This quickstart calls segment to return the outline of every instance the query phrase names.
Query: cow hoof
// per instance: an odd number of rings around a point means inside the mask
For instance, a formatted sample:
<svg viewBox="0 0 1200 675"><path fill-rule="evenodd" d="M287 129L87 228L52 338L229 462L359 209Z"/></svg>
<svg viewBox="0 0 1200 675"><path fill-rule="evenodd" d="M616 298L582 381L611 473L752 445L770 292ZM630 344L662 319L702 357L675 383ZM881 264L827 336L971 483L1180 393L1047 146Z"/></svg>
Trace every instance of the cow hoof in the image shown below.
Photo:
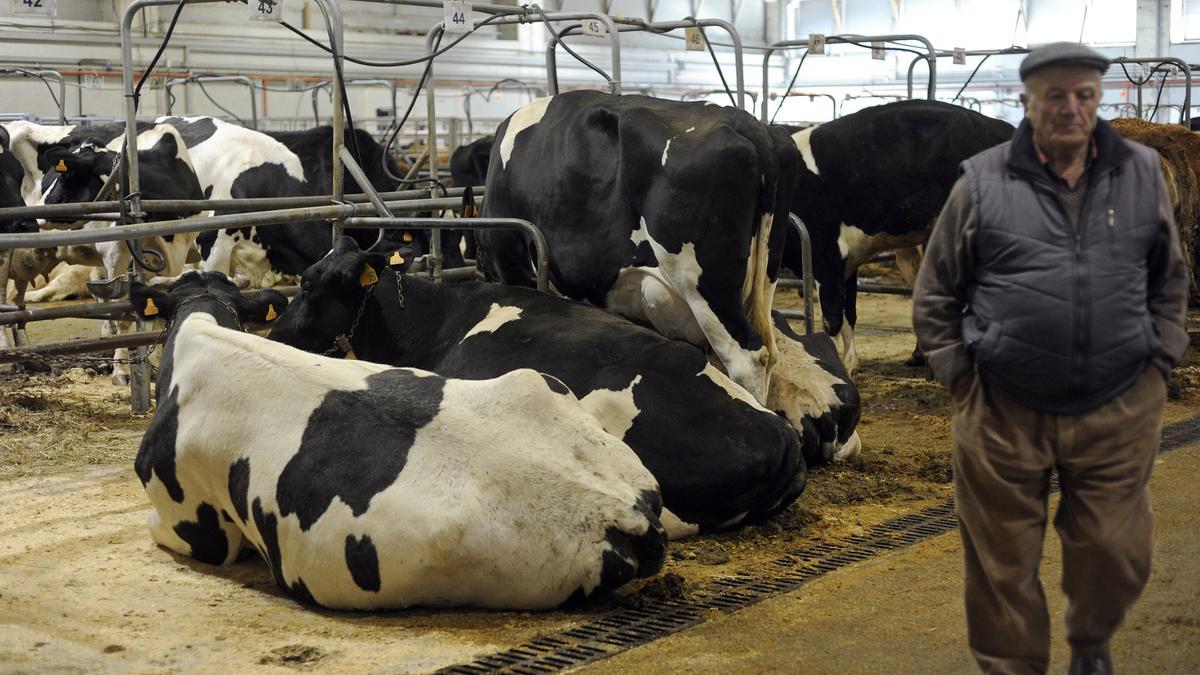
<svg viewBox="0 0 1200 675"><path fill-rule="evenodd" d="M843 462L857 457L861 452L861 440L857 432L854 432L844 445L834 453L833 461L838 462Z"/></svg>
<svg viewBox="0 0 1200 675"><path fill-rule="evenodd" d="M902 364L908 367L922 367L926 365L926 360L923 354L915 352Z"/></svg>
<svg viewBox="0 0 1200 675"><path fill-rule="evenodd" d="M114 373L111 378L112 383L119 386L128 386L130 382L130 376L125 373Z"/></svg>

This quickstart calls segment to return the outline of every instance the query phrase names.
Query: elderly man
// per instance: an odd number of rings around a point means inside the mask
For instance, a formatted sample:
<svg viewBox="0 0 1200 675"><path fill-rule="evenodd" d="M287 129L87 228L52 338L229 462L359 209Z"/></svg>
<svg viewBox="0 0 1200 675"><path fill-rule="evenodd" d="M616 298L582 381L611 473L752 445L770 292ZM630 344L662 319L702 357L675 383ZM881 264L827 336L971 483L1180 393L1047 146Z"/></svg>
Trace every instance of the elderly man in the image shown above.
<svg viewBox="0 0 1200 675"><path fill-rule="evenodd" d="M1167 377L1186 348L1186 272L1156 152L1124 139L1096 116L1108 60L1090 48L1059 42L1031 52L1020 65L1026 117L1010 141L967 160L934 229L914 291L914 328L936 376L951 392L954 410L954 479L965 559L965 588L969 643L980 668L991 673L1042 673L1048 668L1050 627L1044 592L1038 577L1052 467L1057 470L1063 493L1054 521L1062 542L1067 639L1072 649L1071 674L1113 672L1108 641L1148 580L1152 545L1152 517L1146 488L1159 441Z"/></svg>

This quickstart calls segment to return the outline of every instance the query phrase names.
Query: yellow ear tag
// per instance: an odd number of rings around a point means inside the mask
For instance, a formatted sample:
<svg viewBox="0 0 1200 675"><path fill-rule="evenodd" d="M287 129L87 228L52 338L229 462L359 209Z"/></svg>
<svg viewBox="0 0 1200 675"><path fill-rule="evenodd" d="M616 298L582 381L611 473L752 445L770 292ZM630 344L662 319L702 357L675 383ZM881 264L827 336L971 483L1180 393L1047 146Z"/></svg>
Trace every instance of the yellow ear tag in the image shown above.
<svg viewBox="0 0 1200 675"><path fill-rule="evenodd" d="M398 264L404 264L405 260L399 251L395 251L389 259L389 264L395 265Z"/></svg>
<svg viewBox="0 0 1200 675"><path fill-rule="evenodd" d="M265 316L265 321L271 321L275 319L278 315L273 305L274 304L269 304L268 309Z"/></svg>
<svg viewBox="0 0 1200 675"><path fill-rule="evenodd" d="M413 236L410 232L405 232L402 236L402 240L405 242L409 242L413 241Z"/></svg>
<svg viewBox="0 0 1200 675"><path fill-rule="evenodd" d="M61 173L65 173L68 171L68 167L65 163L65 160L61 159L59 161L55 167L55 171Z"/></svg>
<svg viewBox="0 0 1200 675"><path fill-rule="evenodd" d="M143 314L146 316L154 316L160 314L158 309L151 298L147 298L146 306Z"/></svg>
<svg viewBox="0 0 1200 675"><path fill-rule="evenodd" d="M359 279L361 287L367 287L377 283L378 279L377 273L375 271L369 264L365 264Z"/></svg>

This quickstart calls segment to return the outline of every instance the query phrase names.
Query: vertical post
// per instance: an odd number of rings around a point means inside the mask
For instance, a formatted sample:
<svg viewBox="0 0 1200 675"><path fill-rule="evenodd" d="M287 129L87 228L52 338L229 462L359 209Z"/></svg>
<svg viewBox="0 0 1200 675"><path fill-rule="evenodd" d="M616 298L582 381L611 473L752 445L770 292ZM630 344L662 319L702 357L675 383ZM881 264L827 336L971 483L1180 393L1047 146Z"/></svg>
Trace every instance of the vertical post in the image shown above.
<svg viewBox="0 0 1200 675"><path fill-rule="evenodd" d="M335 80L332 91L332 113L331 117L332 133L331 165L332 175L332 197L334 201L342 201L344 197L344 172L340 152L345 143L345 120L342 107L343 103L342 91L344 84L342 73L344 40L343 17L337 0L317 0L318 5L324 13L331 29L330 41L335 66L334 73ZM333 225L333 242L337 241L342 234L344 218L338 218Z"/></svg>
<svg viewBox="0 0 1200 675"><path fill-rule="evenodd" d="M428 64L428 79L425 86L425 93L427 100L427 144L429 173L431 181L438 181L439 172L437 134L435 76L434 67L435 60L431 59ZM429 276L436 281L440 280L443 262L440 231L430 229ZM444 32L444 25L440 21L427 34L427 53L432 54L438 37ZM431 183L430 196L434 195Z"/></svg>

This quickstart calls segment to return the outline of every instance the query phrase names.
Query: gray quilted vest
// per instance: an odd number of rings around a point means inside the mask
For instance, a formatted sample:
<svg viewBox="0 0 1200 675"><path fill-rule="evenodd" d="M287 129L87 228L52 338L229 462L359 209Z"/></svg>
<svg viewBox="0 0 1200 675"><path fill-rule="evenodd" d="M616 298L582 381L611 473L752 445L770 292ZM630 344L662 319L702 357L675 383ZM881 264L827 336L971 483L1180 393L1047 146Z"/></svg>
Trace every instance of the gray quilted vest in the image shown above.
<svg viewBox="0 0 1200 675"><path fill-rule="evenodd" d="M968 159L961 165L969 183L978 231L973 253L976 267L962 324L964 343L983 379L1002 393L1032 408L1050 413L1081 414L1104 403L1131 386L1160 345L1147 305L1147 258L1162 226L1158 216L1160 168L1157 152L1124 139L1102 120L1095 131L1098 153L1087 175L1088 186L1077 228L1073 227L1052 179L1037 158L1028 121L1024 121L1011 141Z"/></svg>

